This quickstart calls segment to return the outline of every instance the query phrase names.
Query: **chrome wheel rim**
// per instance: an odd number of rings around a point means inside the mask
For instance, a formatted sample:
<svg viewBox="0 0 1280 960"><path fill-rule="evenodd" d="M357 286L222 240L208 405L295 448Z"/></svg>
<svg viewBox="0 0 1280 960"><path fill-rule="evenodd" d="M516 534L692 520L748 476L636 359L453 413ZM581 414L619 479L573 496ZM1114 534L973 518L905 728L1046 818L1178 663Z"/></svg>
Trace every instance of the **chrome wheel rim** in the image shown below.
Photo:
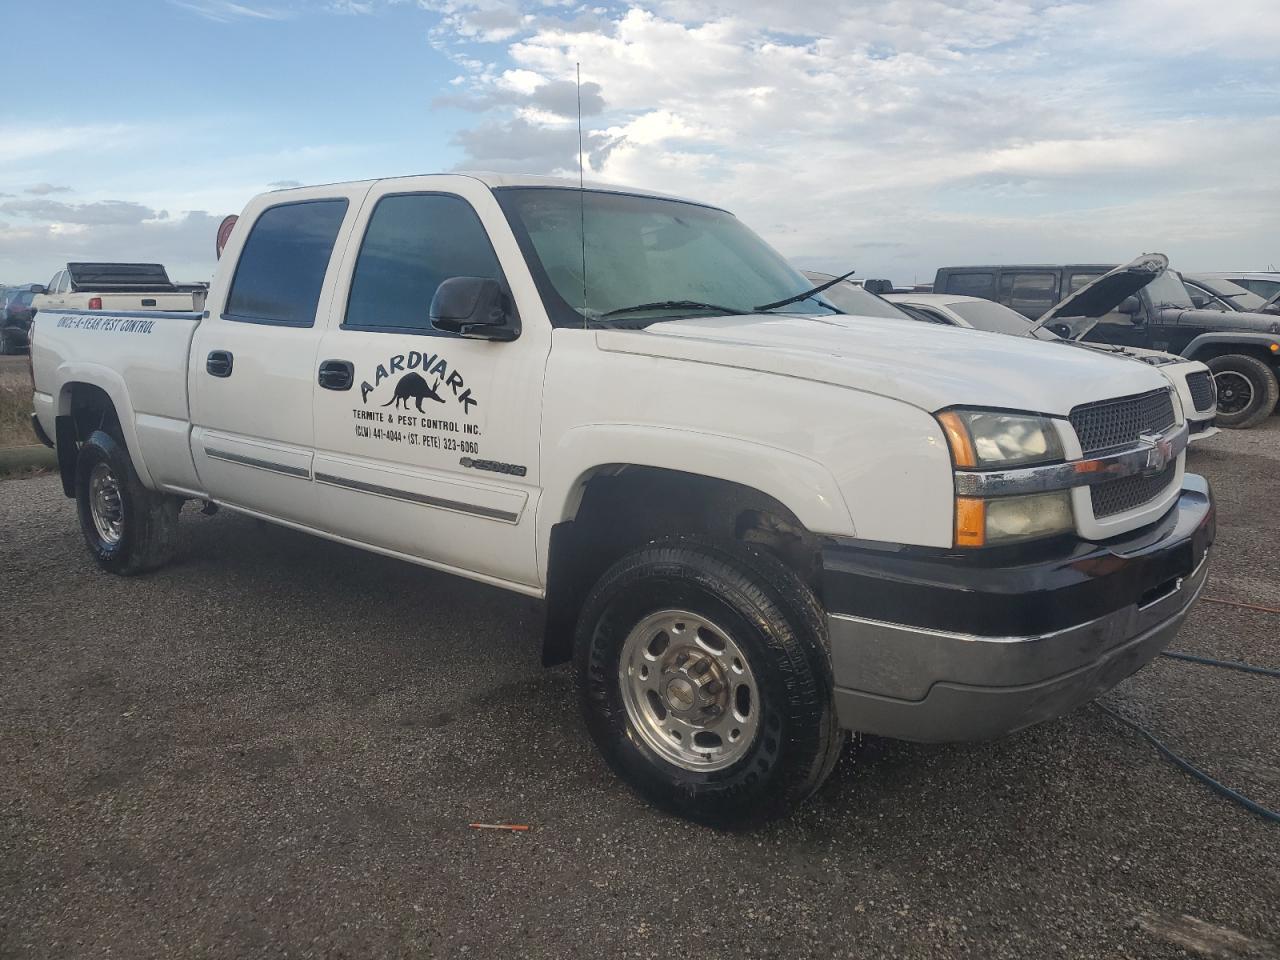
<svg viewBox="0 0 1280 960"><path fill-rule="evenodd" d="M1218 411L1224 414L1233 414L1245 410L1254 400L1254 387L1248 378L1242 374L1234 371L1225 371L1214 375L1218 398Z"/></svg>
<svg viewBox="0 0 1280 960"><path fill-rule="evenodd" d="M618 674L624 705L633 729L660 757L688 771L708 772L729 767L747 754L758 732L761 705L758 688L745 653L728 633L705 618L689 611L672 609L650 614L634 627L623 643Z"/></svg>
<svg viewBox="0 0 1280 960"><path fill-rule="evenodd" d="M91 515L97 533L101 540L110 545L118 544L122 537L124 520L122 499L119 484L108 464L101 462L94 466L90 474L89 489L89 498Z"/></svg>

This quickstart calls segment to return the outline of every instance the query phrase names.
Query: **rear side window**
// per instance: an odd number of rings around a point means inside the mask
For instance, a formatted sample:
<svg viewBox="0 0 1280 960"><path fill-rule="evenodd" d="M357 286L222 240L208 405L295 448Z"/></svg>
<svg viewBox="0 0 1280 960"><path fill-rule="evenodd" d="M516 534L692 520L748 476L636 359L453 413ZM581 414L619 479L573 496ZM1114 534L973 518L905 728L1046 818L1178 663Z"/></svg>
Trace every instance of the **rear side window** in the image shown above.
<svg viewBox="0 0 1280 960"><path fill-rule="evenodd" d="M343 328L454 336L431 327L429 308L440 282L453 277L482 277L503 280L499 263L481 221L469 203L459 197L445 194L407 194L382 197L371 215L353 274Z"/></svg>
<svg viewBox="0 0 1280 960"><path fill-rule="evenodd" d="M1051 272L1016 272L1006 271L1001 274L999 302L1021 312L1026 311L1042 313L1054 305L1059 299L1057 293L1058 275Z"/></svg>
<svg viewBox="0 0 1280 960"><path fill-rule="evenodd" d="M263 211L254 224L239 258L225 312L226 319L288 326L309 327L314 325L318 301L335 240L348 206L345 197L278 205Z"/></svg>
<svg viewBox="0 0 1280 960"><path fill-rule="evenodd" d="M994 275L990 273L960 273L948 275L945 293L949 293L980 297L988 299L995 299L995 292Z"/></svg>
<svg viewBox="0 0 1280 960"><path fill-rule="evenodd" d="M1078 273L1072 275L1069 282L1068 294L1076 292L1089 283L1101 276L1101 273Z"/></svg>

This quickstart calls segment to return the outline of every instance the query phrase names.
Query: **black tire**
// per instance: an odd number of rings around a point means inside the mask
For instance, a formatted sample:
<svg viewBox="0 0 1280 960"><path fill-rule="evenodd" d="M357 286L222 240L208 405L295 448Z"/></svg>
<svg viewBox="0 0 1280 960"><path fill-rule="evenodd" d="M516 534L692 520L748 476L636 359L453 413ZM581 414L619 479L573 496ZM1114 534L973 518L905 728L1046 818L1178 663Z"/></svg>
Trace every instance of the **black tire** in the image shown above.
<svg viewBox="0 0 1280 960"><path fill-rule="evenodd" d="M832 673L823 611L811 591L792 570L773 557L736 543L724 544L685 540L656 543L627 555L604 574L586 600L575 638L575 663L583 713L588 730L611 768L641 795L662 808L695 821L723 827L741 827L786 814L820 787L837 762L845 738L834 714ZM746 658L758 691L755 735L731 765L711 772L689 769L656 752L628 714L620 672L625 638L647 617L672 608L689 611L720 626Z"/></svg>
<svg viewBox="0 0 1280 960"><path fill-rule="evenodd" d="M124 445L110 433L100 430L94 432L79 448L76 464L76 497L81 528L91 554L103 569L122 575L133 575L155 569L171 560L177 541L177 526L181 499L147 490L139 479ZM95 473L100 467L114 493L108 495L111 518L117 520L119 529L115 537L104 535L95 519L93 503L97 495L94 491Z"/></svg>
<svg viewBox="0 0 1280 960"><path fill-rule="evenodd" d="M1267 364L1255 357L1242 354L1215 356L1206 362L1214 376L1218 391L1217 426L1229 429L1247 429L1257 425L1267 418L1275 409L1280 396L1280 385L1275 374Z"/></svg>

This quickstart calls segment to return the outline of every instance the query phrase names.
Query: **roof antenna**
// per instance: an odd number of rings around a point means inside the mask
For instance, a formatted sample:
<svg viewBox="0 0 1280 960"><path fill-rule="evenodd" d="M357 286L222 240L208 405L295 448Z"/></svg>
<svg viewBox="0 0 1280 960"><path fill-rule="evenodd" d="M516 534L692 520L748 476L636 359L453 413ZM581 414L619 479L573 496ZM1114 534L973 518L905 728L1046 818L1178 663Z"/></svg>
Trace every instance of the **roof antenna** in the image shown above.
<svg viewBox="0 0 1280 960"><path fill-rule="evenodd" d="M583 292L582 297L583 308L582 312L584 328L587 321L587 284L585 226L584 154L583 147L581 93L581 79L580 62L576 62L577 121L578 125L579 155L580 234L581 242L581 261Z"/></svg>

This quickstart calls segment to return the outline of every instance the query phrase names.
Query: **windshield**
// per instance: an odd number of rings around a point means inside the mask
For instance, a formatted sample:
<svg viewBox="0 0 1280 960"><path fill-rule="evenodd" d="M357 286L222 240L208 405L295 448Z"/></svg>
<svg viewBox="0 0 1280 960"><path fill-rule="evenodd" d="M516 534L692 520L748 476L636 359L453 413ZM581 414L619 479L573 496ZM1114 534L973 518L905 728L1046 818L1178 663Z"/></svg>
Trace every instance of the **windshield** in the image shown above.
<svg viewBox="0 0 1280 960"><path fill-rule="evenodd" d="M1035 323L1016 311L1001 304L983 300L952 302L947 304L948 308L956 313L976 329L992 332L1022 336L1032 335L1038 338L1052 340L1061 338L1043 328L1031 330Z"/></svg>
<svg viewBox="0 0 1280 960"><path fill-rule="evenodd" d="M901 319L911 319L894 305L861 287L847 281L841 281L821 292L823 297L844 313L861 316ZM817 286L836 278L825 274L807 272L805 275L813 286Z"/></svg>
<svg viewBox="0 0 1280 960"><path fill-rule="evenodd" d="M1171 270L1166 269L1161 273L1144 288L1145 295L1154 307L1175 307L1189 309L1193 309L1193 304L1178 274Z"/></svg>
<svg viewBox="0 0 1280 960"><path fill-rule="evenodd" d="M1234 305L1245 312L1255 312L1266 305L1267 300L1254 292L1227 280L1214 278L1198 281L1200 285L1219 297L1231 300Z"/></svg>
<svg viewBox="0 0 1280 960"><path fill-rule="evenodd" d="M751 313L754 305L767 304L805 291L814 286L753 232L725 211L676 200L566 188L519 187L494 190L537 280L557 326L575 325L642 304L671 303L617 318L637 326L679 316L728 311ZM839 312L819 295L777 309L789 313ZM584 303L582 223L585 227L586 290ZM717 305L703 311L689 302Z"/></svg>

